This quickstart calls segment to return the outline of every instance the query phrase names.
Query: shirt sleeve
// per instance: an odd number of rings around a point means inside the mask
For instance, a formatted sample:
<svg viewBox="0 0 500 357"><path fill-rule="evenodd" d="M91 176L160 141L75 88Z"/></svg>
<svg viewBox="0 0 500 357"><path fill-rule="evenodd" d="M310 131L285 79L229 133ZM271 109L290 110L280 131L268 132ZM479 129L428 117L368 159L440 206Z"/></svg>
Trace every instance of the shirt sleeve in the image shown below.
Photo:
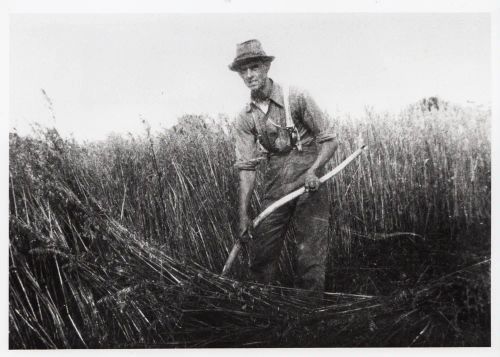
<svg viewBox="0 0 500 357"><path fill-rule="evenodd" d="M256 170L256 167L263 158L258 148L256 137L254 134L253 123L250 119L249 116L242 113L237 118L235 124L235 148L236 160L234 167L238 170L248 170L252 171Z"/></svg>
<svg viewBox="0 0 500 357"><path fill-rule="evenodd" d="M334 129L331 122L320 109L309 93L302 91L299 95L299 101L301 108L304 124L312 133L315 138L317 143L321 143L335 139Z"/></svg>

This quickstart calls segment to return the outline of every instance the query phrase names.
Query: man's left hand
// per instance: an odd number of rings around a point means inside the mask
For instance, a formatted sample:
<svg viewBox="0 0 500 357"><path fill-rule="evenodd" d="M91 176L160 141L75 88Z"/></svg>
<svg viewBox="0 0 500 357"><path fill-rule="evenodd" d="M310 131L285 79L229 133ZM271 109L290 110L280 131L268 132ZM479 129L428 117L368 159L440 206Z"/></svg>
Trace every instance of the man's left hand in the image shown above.
<svg viewBox="0 0 500 357"><path fill-rule="evenodd" d="M305 179L305 191L308 192L313 192L318 190L320 183L319 179L314 172L307 172Z"/></svg>

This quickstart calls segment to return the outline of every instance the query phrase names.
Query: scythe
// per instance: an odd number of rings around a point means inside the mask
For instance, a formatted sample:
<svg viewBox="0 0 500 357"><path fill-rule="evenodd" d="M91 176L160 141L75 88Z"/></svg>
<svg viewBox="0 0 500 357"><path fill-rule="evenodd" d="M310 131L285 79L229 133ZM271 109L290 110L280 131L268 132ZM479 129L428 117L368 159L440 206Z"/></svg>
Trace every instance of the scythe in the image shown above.
<svg viewBox="0 0 500 357"><path fill-rule="evenodd" d="M253 220L252 225L254 229L268 216L276 209L293 200L301 195L305 192L305 187L302 187L284 196L269 206L263 211ZM367 145L363 145L354 152L341 163L319 179L320 183L321 184L333 177L345 168L350 163L361 154ZM228 273L243 244L239 239L233 247L223 268L221 275L225 277Z"/></svg>

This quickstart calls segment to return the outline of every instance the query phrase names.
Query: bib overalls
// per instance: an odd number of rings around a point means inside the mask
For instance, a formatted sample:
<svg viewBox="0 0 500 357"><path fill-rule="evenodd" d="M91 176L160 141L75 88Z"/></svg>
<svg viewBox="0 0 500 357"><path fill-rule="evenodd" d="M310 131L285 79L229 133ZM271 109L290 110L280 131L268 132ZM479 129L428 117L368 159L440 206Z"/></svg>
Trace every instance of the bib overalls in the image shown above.
<svg viewBox="0 0 500 357"><path fill-rule="evenodd" d="M236 122L236 167L241 170L253 170L262 156L257 149L259 144L267 151L264 156L269 160L264 177L265 190L262 210L280 198L304 185L306 172L316 160L322 142L333 139L328 123L310 97L298 91L290 92L290 107L293 119L301 141L301 150L299 151L285 125L285 115L282 88L274 82L269 97L269 106L266 114L254 103L250 104ZM327 239L329 224L329 203L325 184L315 192L307 193L275 211L256 228L253 238L249 243L250 251L250 269L256 281L263 283L272 283L277 263L284 242L285 234L291 223L295 223L296 264L295 287L320 291L324 290L325 268L327 253ZM324 173L321 167L316 173L319 178Z"/></svg>

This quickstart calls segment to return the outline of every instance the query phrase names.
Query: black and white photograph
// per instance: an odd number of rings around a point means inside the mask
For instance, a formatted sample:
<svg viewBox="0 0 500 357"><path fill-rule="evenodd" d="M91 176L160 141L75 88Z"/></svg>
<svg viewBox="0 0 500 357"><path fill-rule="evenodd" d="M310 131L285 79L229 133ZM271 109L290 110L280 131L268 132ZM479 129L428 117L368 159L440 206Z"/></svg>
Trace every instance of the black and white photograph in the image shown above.
<svg viewBox="0 0 500 357"><path fill-rule="evenodd" d="M479 9L425 6L417 12L384 0L325 7L323 2L282 4L221 0L201 9L187 6L162 10L122 11L117 3L91 12L68 8L25 11L13 3L8 15L8 164L8 192L5 219L8 232L8 303L8 350L97 349L226 349L321 348L335 354L342 348L391 348L393 355L433 347L477 347L489 356L498 341L492 323L492 154L495 75L495 2L483 2Z"/></svg>

